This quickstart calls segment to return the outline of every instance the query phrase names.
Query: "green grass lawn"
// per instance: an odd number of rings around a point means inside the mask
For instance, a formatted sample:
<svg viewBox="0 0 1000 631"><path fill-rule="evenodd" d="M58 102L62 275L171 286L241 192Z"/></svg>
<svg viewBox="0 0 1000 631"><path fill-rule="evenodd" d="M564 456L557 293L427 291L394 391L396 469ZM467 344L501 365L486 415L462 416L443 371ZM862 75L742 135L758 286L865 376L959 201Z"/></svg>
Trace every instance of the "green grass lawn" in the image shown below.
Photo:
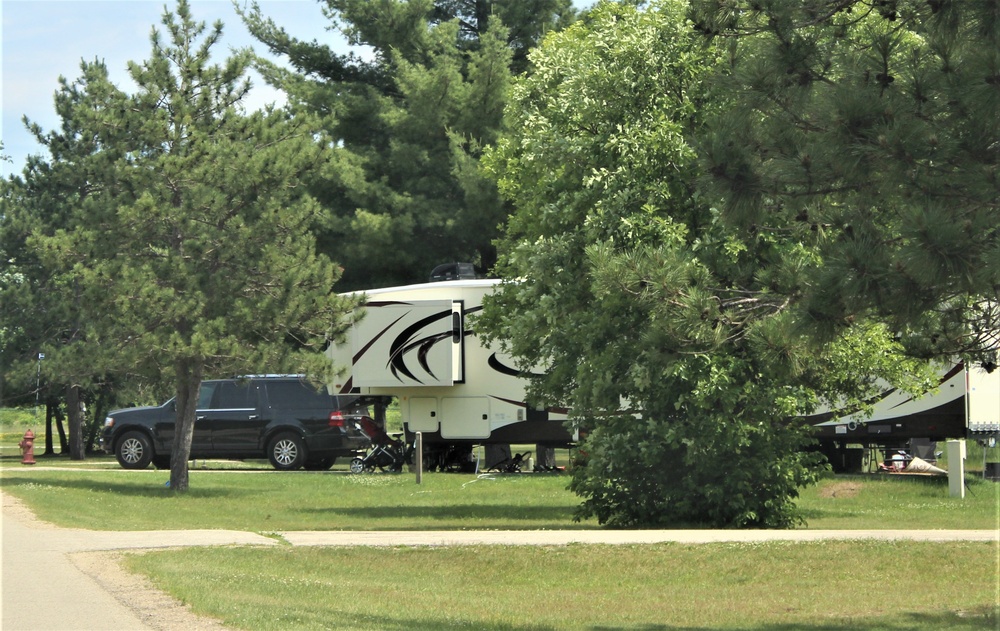
<svg viewBox="0 0 1000 631"><path fill-rule="evenodd" d="M319 472L276 472L265 467L257 471L191 469L189 492L178 495L165 486L169 471L125 471L104 459L109 470L78 469L68 465L54 470L27 467L6 458L0 470L0 481L5 491L22 498L42 519L65 526L110 530L213 528L266 532L282 530L371 530L597 528L596 521L574 522L572 514L580 499L567 490L568 476L553 474L487 475L428 473L418 486L412 474L351 474L341 471ZM895 528L936 529L987 529L997 527L1000 485L970 477L966 499L949 497L947 479L876 474L853 476L832 476L803 491L798 503L810 529L886 529Z"/></svg>
<svg viewBox="0 0 1000 631"><path fill-rule="evenodd" d="M613 546L577 545L556 547L480 546L452 548L401 547L386 549L297 548L269 549L225 548L156 552L126 557L129 569L151 576L156 584L204 615L214 616L233 628L253 630L344 629L382 631L480 630L548 631L586 629L601 630L745 629L766 631L875 629L896 630L954 629L996 631L996 546L982 543L838 542L808 543Z"/></svg>
<svg viewBox="0 0 1000 631"><path fill-rule="evenodd" d="M851 542L835 541L818 543L526 547L508 546L359 548L227 547L126 554L125 563L198 612L218 618L235 629L489 630L556 631L565 629L665 631L746 629L756 631L879 629L890 631L941 629L997 631L998 625L998 549L991 543ZM82 464L58 458L59 468L22 466L16 457L0 458L0 486L29 505L40 518L60 525L96 529L226 528L267 533L285 530L343 529L347 530L597 528L597 523L571 520L579 499L567 490L568 476L546 474L494 475L426 474L418 487L412 474L352 475L342 471L278 473L254 464L209 463L215 470L191 469L191 491L178 495L165 486L168 471L123 471L109 458L90 458ZM803 491L799 503L811 529L930 528L985 529L998 527L1000 485L970 477L966 499L949 498L947 480L883 475L832 476Z"/></svg>
<svg viewBox="0 0 1000 631"><path fill-rule="evenodd" d="M424 474L422 485L416 485L412 474L352 474L341 472L289 472L190 471L190 491L178 495L163 485L169 480L169 471L97 471L4 469L0 480L4 490L25 500L40 518L66 526L111 530L214 528L254 531L299 530L489 529L502 528L522 529L596 527L595 523L574 524L571 516L578 499L565 489L567 478L553 475L497 476L490 478L444 473Z"/></svg>

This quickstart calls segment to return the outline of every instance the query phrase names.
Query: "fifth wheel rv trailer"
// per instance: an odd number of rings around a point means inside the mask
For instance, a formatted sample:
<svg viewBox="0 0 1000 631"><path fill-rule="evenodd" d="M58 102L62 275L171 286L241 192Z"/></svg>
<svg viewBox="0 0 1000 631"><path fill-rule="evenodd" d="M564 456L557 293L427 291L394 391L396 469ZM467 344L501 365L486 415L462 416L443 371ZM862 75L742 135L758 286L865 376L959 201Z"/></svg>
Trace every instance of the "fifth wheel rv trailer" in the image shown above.
<svg viewBox="0 0 1000 631"><path fill-rule="evenodd" d="M941 440L948 438L996 438L1000 432L1000 369L988 371L979 366L968 366L963 361L946 366L941 372L937 388L918 397L893 388L887 388L874 403L870 415L859 412L835 416L829 412L812 418L820 440L876 444L892 444L914 438Z"/></svg>
<svg viewBox="0 0 1000 631"><path fill-rule="evenodd" d="M424 445L535 444L557 447L571 445L575 439L562 423L567 417L565 409L535 409L525 401L525 381L511 359L495 348L484 345L475 331L471 316L482 310L483 297L495 290L498 280L453 280L366 291L365 316L353 326L347 343L330 349L327 354L337 367L348 366L348 372L332 384L332 392L397 397L406 431L422 433Z"/></svg>
<svg viewBox="0 0 1000 631"><path fill-rule="evenodd" d="M887 386L874 403L870 412L827 411L805 419L816 427L816 435L822 450L836 470L857 468L858 464L849 464L849 453L861 454L863 450L848 447L853 445L865 448L879 447L885 451L909 449L918 442L931 443L946 439L965 438L977 440L987 445L995 445L1000 435L1000 370L993 366L970 365L961 361L943 366L940 372L939 382L935 390L916 396Z"/></svg>
<svg viewBox="0 0 1000 631"><path fill-rule="evenodd" d="M500 281L464 279L368 290L364 317L351 328L348 342L327 351L334 364L349 370L332 385L332 393L398 397L405 430L422 433L426 445L517 444L570 445L578 438L565 429L566 409L536 410L525 401L525 380L512 361L496 348L483 345L469 317L482 310L483 297L494 291ZM974 438L984 440L1000 438L1000 370L989 371L959 362L944 369L937 390L917 398L888 387L873 407L872 415L827 412L804 419L816 427L816 435L824 452L831 456L849 445L903 447L912 439Z"/></svg>

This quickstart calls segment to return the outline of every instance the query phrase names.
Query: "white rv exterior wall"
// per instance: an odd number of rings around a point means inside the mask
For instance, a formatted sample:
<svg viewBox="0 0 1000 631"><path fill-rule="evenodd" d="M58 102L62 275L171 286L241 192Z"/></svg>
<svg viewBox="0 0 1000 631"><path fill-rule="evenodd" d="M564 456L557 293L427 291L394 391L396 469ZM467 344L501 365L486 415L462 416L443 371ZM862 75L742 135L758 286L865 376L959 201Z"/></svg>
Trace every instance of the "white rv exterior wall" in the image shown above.
<svg viewBox="0 0 1000 631"><path fill-rule="evenodd" d="M361 394L398 397L404 421L410 431L439 432L442 439L473 441L485 441L500 429L528 421L529 410L525 400L525 380L517 374L512 360L495 348L484 346L474 329L474 315L480 312L484 296L495 290L499 280L457 280L388 288L366 291L366 314L352 329L349 343L329 349L328 355L335 365L348 367L348 372L330 384L333 392L357 392ZM561 424L566 417L565 412L549 412L549 423ZM459 342L455 338L455 313L462 328ZM524 442L534 442L538 439L526 429Z"/></svg>
<svg viewBox="0 0 1000 631"><path fill-rule="evenodd" d="M1000 369L995 369L990 373L978 368L967 371L967 388L968 392L967 403L967 426L973 438L978 433L986 433L995 434L1000 433Z"/></svg>

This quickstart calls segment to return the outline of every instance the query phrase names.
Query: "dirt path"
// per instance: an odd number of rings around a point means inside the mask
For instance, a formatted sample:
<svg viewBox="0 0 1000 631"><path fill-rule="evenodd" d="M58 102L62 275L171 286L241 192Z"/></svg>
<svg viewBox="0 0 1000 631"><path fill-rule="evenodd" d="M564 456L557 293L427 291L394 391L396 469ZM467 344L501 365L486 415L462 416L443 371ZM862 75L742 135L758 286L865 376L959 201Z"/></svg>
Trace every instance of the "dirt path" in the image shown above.
<svg viewBox="0 0 1000 631"><path fill-rule="evenodd" d="M181 603L154 587L146 577L127 572L121 567L122 551L72 552L74 537L80 531L60 528L40 520L15 497L1 493L3 520L0 524L2 542L2 628L6 631L93 631L97 629L114 628L123 631L174 631L178 629L201 631L223 631L230 629L213 619L195 615Z"/></svg>
<svg viewBox="0 0 1000 631"><path fill-rule="evenodd" d="M70 561L125 607L131 611L151 628L157 631L173 631L180 629L199 631L225 631L230 629L214 619L196 615L180 602L154 587L147 577L128 572L121 567L123 553L119 552L89 552L70 554Z"/></svg>

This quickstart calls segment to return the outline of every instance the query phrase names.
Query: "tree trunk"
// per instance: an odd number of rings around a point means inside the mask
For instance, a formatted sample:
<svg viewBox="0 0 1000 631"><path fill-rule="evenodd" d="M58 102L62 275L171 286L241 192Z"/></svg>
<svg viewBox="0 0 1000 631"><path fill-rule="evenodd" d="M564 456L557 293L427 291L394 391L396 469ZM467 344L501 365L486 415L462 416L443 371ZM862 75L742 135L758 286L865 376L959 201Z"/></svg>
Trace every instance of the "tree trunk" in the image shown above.
<svg viewBox="0 0 1000 631"><path fill-rule="evenodd" d="M555 449L550 446L540 444L536 444L535 451L535 465L542 470L548 470L555 467Z"/></svg>
<svg viewBox="0 0 1000 631"><path fill-rule="evenodd" d="M179 360L177 366L176 387L177 391L174 441L172 446L170 484L171 489L178 492L188 491L189 485L188 464L191 448L197 406L203 371L202 362L195 360Z"/></svg>
<svg viewBox="0 0 1000 631"><path fill-rule="evenodd" d="M69 443L71 460L84 460L84 447L83 424L80 402L80 389L78 385L68 385L66 392L66 400L68 416L69 432Z"/></svg>
<svg viewBox="0 0 1000 631"><path fill-rule="evenodd" d="M487 444L485 448L485 453L486 471L492 468L496 465L502 463L511 459L512 455L510 444Z"/></svg>
<svg viewBox="0 0 1000 631"><path fill-rule="evenodd" d="M103 429L104 409L96 405L91 409L92 414L91 421L84 424L85 431L84 450L85 454L92 454L97 452L97 442Z"/></svg>
<svg viewBox="0 0 1000 631"><path fill-rule="evenodd" d="M86 434L85 453L95 453L97 450L96 446L103 430L104 421L110 408L111 398L111 388L106 381L99 388L95 396L91 411L92 415L88 430Z"/></svg>
<svg viewBox="0 0 1000 631"><path fill-rule="evenodd" d="M56 455L53 444L55 434L53 431L53 420L55 420L56 427L60 441L60 454L66 454L69 450L66 434L62 421L63 417L60 408L60 402L48 399L45 402L46 427L45 434L45 448L43 456L52 456Z"/></svg>
<svg viewBox="0 0 1000 631"><path fill-rule="evenodd" d="M47 400L45 408L46 425L45 436L45 448L43 456L51 456L55 455L53 444L53 411L52 406Z"/></svg>
<svg viewBox="0 0 1000 631"><path fill-rule="evenodd" d="M60 441L60 454L67 454L69 450L69 446L66 433L63 422L64 418L59 401L51 401L46 405L52 407L52 413L55 419Z"/></svg>

